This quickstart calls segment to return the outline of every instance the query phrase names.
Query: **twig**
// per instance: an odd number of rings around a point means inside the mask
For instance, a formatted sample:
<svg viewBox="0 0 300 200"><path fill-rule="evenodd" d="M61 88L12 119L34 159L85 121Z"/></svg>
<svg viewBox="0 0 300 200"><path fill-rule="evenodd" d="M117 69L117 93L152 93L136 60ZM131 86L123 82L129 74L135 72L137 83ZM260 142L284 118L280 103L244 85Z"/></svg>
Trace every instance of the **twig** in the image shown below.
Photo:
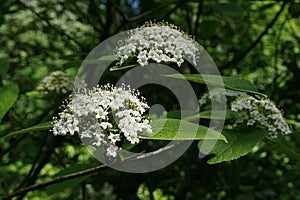
<svg viewBox="0 0 300 200"><path fill-rule="evenodd" d="M168 145L157 150L149 153L144 153L146 154L139 155L134 158L137 160L142 159L154 156L161 153L162 152L173 148L181 142L176 142L178 143L174 143L170 145Z"/></svg>
<svg viewBox="0 0 300 200"><path fill-rule="evenodd" d="M274 18L272 19L270 23L268 23L265 29L257 38L246 50L234 57L234 59L223 66L223 68L226 68L231 65L239 63L243 58L247 56L247 55L260 41L264 35L268 32L270 28L272 28L275 23L279 17L280 15L283 11L285 7L288 2L289 1L284 1L280 9L276 14Z"/></svg>
<svg viewBox="0 0 300 200"><path fill-rule="evenodd" d="M39 175L41 171L48 162L51 155L57 145L57 140L53 139L55 140L51 139L53 140L48 143L47 142L48 148L47 147L46 152L43 152L42 155L41 159L38 159L38 164L36 168L34 170L32 174L29 178L27 183L24 186L24 187L29 186L34 184L38 178L38 174ZM21 194L18 199L23 199L26 194L26 191L25 193Z"/></svg>
<svg viewBox="0 0 300 200"><path fill-rule="evenodd" d="M22 188L22 186L26 185L26 184L30 179L39 160L42 154L43 147L45 146L48 136L49 135L45 135L44 139L39 149L36 157L27 175L24 179L16 189L17 190L21 188Z"/></svg>

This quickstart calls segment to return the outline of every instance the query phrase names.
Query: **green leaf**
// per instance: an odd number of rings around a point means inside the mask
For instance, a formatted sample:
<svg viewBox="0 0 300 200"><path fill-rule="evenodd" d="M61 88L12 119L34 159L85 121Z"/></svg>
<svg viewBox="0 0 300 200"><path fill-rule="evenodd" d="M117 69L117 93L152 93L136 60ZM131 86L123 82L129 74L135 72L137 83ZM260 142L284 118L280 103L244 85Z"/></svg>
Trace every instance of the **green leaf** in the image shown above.
<svg viewBox="0 0 300 200"><path fill-rule="evenodd" d="M228 143L226 143L222 141L218 141L209 153L210 154L215 154L215 157L212 158L208 160L209 165L210 164L214 164L226 161L237 159L247 154L252 150L254 146L262 140L266 134L266 131L256 128L252 128L248 127L239 131L229 130L223 130L222 134L224 134L228 141ZM205 149L202 149L202 145L203 143L201 140L198 145L200 152L206 154Z"/></svg>
<svg viewBox="0 0 300 200"><path fill-rule="evenodd" d="M23 134L27 133L40 131L44 130L48 130L52 128L52 126L51 122L46 122L39 124L31 127L16 131L9 133L4 136L4 138L13 137Z"/></svg>
<svg viewBox="0 0 300 200"><path fill-rule="evenodd" d="M10 83L10 84L0 87L0 122L7 112L10 109L17 99L19 91L19 89L18 85L14 84L15 83Z"/></svg>
<svg viewBox="0 0 300 200"><path fill-rule="evenodd" d="M198 114L194 115L185 118L183 119L189 121L200 118L205 119L209 119L224 120L232 119L236 118L237 114L237 113L231 110L217 110L211 111L212 110L208 111L204 111Z"/></svg>
<svg viewBox="0 0 300 200"><path fill-rule="evenodd" d="M2 78L6 75L9 68L9 62L7 58L0 58L0 78Z"/></svg>
<svg viewBox="0 0 300 200"><path fill-rule="evenodd" d="M221 76L215 75L210 75L190 74L183 74L185 75L179 74L172 74L170 75L165 75L165 76L173 78L182 79L202 84L212 85L213 86L220 87L224 87L227 89L235 90L238 91L266 96L267 95L258 92L256 88L251 82L247 80L234 77ZM220 81L220 77L222 77L223 81L223 85Z"/></svg>
<svg viewBox="0 0 300 200"><path fill-rule="evenodd" d="M46 193L49 195L55 194L56 193L63 192L65 189L74 187L76 185L82 182L91 176L91 174L87 175L72 179L64 181L60 183L54 184L46 187ZM54 178L70 174L82 171L96 166L93 164L77 164L79 165L72 166L56 174L53 178Z"/></svg>
<svg viewBox="0 0 300 200"><path fill-rule="evenodd" d="M70 61L64 64L63 65L64 69L65 69L73 67L77 67L77 68L81 66L83 62L86 64L94 64L104 62L113 62L115 60L115 56L111 55L106 55L108 56L103 56L98 59L82 60L78 60Z"/></svg>
<svg viewBox="0 0 300 200"><path fill-rule="evenodd" d="M153 133L151 136L141 136L139 137L143 139L160 140L204 140L202 139L209 140L222 140L226 142L227 141L225 137L220 133L207 127L188 122L183 120L173 119L156 119L151 122L151 125Z"/></svg>
<svg viewBox="0 0 300 200"><path fill-rule="evenodd" d="M180 119L181 119L182 115L184 117L188 117L196 114L196 112L195 111L183 110L170 110L172 111L168 111L167 114L167 118Z"/></svg>
<svg viewBox="0 0 300 200"><path fill-rule="evenodd" d="M134 65L120 66L114 66L110 68L110 71L114 71L121 70L134 67L139 65L135 64L132 64Z"/></svg>

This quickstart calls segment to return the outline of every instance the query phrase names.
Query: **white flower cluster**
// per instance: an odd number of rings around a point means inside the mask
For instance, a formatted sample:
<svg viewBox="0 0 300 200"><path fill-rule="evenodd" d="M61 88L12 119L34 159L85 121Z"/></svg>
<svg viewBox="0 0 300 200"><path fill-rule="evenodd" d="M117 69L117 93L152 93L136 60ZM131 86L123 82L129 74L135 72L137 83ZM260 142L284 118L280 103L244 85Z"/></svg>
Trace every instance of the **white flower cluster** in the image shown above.
<svg viewBox="0 0 300 200"><path fill-rule="evenodd" d="M71 136L78 132L79 137L87 143L96 147L103 146L105 147L107 156L116 157L118 152L119 148L116 144L124 136L127 140L133 144L139 142L138 134L143 133L151 134L152 131L149 120L143 116L146 110L149 106L143 100L138 99L139 93L136 91L132 91L129 87L122 86L118 88L108 85L100 87L96 87L91 90L82 90L74 94L70 103L66 105L64 110L59 114L59 118L54 118L53 135L66 135L68 132Z"/></svg>
<svg viewBox="0 0 300 200"><path fill-rule="evenodd" d="M50 92L54 92L60 94L65 94L72 91L73 85L73 80L70 76L65 73L61 71L54 71L54 72L47 76L41 81L37 87L37 90L41 91Z"/></svg>
<svg viewBox="0 0 300 200"><path fill-rule="evenodd" d="M246 95L248 96L243 96L232 102L231 106L231 110L238 112L239 116L236 123L241 123L246 122L248 126L258 125L267 128L268 132L271 137L277 137L278 133L285 134L290 134L291 130L283 118L282 114L274 104L274 103L267 99L258 100L253 97Z"/></svg>
<svg viewBox="0 0 300 200"><path fill-rule="evenodd" d="M120 62L120 65L124 64L125 61L136 57L138 63L142 66L146 65L151 61L158 63L164 62L165 63L177 63L179 68L184 61L184 58L190 60L192 64L196 65L196 54L198 51L197 43L193 39L187 35L181 32L173 25L166 24L162 23L157 24L155 23L148 23L143 26L132 31L132 32L127 40L123 41L123 44L116 50L116 54L117 58Z"/></svg>

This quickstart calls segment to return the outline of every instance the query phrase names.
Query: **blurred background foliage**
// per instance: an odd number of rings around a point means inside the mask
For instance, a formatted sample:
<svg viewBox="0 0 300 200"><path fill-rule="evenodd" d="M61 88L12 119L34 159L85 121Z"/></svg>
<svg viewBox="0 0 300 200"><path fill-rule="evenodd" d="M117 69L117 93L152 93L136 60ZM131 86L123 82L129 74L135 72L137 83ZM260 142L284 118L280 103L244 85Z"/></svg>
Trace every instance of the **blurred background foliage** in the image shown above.
<svg viewBox="0 0 300 200"><path fill-rule="evenodd" d="M88 0L0 0L0 71L1 85L15 83L19 86L18 98L10 110L5 115L0 126L0 134L4 135L8 132L28 127L49 120L57 111L59 105L66 96L43 99L30 94L36 87L40 80L51 72L57 70L64 70L72 76L77 68L65 70L64 65L70 61L83 60L96 45L112 35L142 25L146 20L159 21L163 20L173 23L195 38L210 54L223 75L244 77L252 81L260 91L267 94L284 112L286 117L293 128L293 134L280 140L300 153L300 27L300 1L259 1L225 0L221 1L193 0ZM15 199L195 199L300 199L300 165L274 149L262 144L250 154L234 161L215 165L206 164L207 158L199 159L195 143L179 160L162 170L145 174L129 174L109 169L22 194ZM23 187L48 180L55 177L96 166L100 163L89 155L83 146L70 138L54 137L47 131L39 134L29 134L7 139L0 139L0 196L4 196Z"/></svg>

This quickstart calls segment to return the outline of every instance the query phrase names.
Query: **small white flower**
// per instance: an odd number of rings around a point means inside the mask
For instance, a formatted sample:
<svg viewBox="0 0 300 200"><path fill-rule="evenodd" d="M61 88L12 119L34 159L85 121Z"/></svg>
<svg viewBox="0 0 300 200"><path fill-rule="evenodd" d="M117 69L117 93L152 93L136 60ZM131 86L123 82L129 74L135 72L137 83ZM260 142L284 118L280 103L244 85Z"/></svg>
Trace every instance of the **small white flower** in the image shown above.
<svg viewBox="0 0 300 200"><path fill-rule="evenodd" d="M134 144L139 142L139 138L133 136L129 136L128 135L127 140L131 142L131 144Z"/></svg>
<svg viewBox="0 0 300 200"><path fill-rule="evenodd" d="M120 141L120 134L116 134L110 133L110 136L109 134L108 139L113 143L117 143L115 142Z"/></svg>
<svg viewBox="0 0 300 200"><path fill-rule="evenodd" d="M111 123L107 122L101 122L100 125L105 131L107 128L112 128L113 127Z"/></svg>
<svg viewBox="0 0 300 200"><path fill-rule="evenodd" d="M118 147L114 145L110 145L106 150L107 151L106 155L112 157L116 157L118 153L119 148Z"/></svg>

